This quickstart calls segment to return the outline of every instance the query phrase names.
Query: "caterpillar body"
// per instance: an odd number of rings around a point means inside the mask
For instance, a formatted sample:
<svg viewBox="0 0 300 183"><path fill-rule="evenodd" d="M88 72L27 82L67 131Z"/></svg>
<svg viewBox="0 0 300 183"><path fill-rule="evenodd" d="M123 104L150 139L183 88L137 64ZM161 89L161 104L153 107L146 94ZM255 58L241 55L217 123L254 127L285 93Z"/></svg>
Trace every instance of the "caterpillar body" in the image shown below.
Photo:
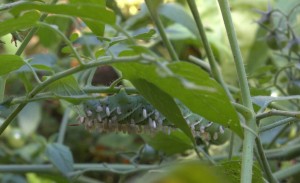
<svg viewBox="0 0 300 183"><path fill-rule="evenodd" d="M108 132L141 133L153 133L161 131L168 133L177 128L174 124L168 120L143 97L140 95L127 95L125 91L121 90L118 94L95 100L89 100L83 103L83 108L86 116L80 116L80 123L84 125L86 129L96 129L102 132ZM179 102L177 102L182 113L194 136L199 136L204 141L213 144L222 144L228 140L229 136L229 130L218 124L209 121L197 114L193 113L185 106Z"/></svg>

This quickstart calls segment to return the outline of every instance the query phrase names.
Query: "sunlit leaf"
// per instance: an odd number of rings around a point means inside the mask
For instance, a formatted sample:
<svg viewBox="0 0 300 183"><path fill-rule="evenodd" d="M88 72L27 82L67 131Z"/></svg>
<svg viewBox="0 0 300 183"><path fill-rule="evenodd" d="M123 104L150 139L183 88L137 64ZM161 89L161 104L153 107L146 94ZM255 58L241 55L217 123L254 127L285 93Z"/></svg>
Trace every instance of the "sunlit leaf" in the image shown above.
<svg viewBox="0 0 300 183"><path fill-rule="evenodd" d="M43 12L50 13L65 15L74 16L82 18L90 19L92 21L98 21L105 24L109 24L111 25L115 23L115 14L111 11L107 10L105 6L94 5L88 4L79 4L81 5L73 4L67 4L51 5L43 4L29 3L25 3L17 6L13 8L10 12L16 16L20 14L22 11L29 10L38 10Z"/></svg>
<svg viewBox="0 0 300 183"><path fill-rule="evenodd" d="M35 11L31 11L31 12L24 13L23 15L17 18L14 18L2 21L1 23L0 21L0 36L2 36L12 32L17 31L21 29L28 28L34 25L38 20L40 16L40 14L39 13Z"/></svg>
<svg viewBox="0 0 300 183"><path fill-rule="evenodd" d="M0 76L3 75L7 74L18 69L25 64L22 58L16 55L0 55Z"/></svg>

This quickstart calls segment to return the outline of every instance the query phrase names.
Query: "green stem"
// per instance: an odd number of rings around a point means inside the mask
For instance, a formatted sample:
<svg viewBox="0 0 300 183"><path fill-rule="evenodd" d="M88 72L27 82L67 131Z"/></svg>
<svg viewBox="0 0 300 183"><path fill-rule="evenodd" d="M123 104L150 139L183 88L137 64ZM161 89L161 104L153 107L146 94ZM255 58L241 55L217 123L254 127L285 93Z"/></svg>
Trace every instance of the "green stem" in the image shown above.
<svg viewBox="0 0 300 183"><path fill-rule="evenodd" d="M261 120L261 119L273 116L286 116L300 119L300 112L289 111L275 110L271 110L265 113L258 114L256 117L257 120Z"/></svg>
<svg viewBox="0 0 300 183"><path fill-rule="evenodd" d="M268 125L267 125L260 127L259 131L260 133L274 128L282 125L286 124L290 123L289 124L294 122L299 121L299 119L292 117L288 117L290 118L286 118L282 120L277 121Z"/></svg>
<svg viewBox="0 0 300 183"><path fill-rule="evenodd" d="M259 138L255 138L257 139L255 140L258 153L259 156L262 164L262 167L265 173L267 178L270 183L278 183L278 181L273 175L270 167L265 154L264 151L263 147Z"/></svg>
<svg viewBox="0 0 300 183"><path fill-rule="evenodd" d="M194 64L204 69L210 73L211 73L211 69L209 64L206 62L194 56L190 55L189 57L189 61Z"/></svg>
<svg viewBox="0 0 300 183"><path fill-rule="evenodd" d="M227 34L230 44L233 55L238 76L240 88L241 88L242 101L244 106L254 113L253 107L252 105L250 92L247 78L245 69L241 52L238 43L237 38L233 24L230 11L229 4L227 0L218 0L226 30ZM252 183L252 177L253 155L253 151L255 139L257 137L248 130L244 130L243 152L242 159L241 179L241 183ZM258 131L257 130L256 122L254 114L252 117L246 120L246 125L254 131Z"/></svg>
<svg viewBox="0 0 300 183"><path fill-rule="evenodd" d="M27 65L27 66L30 70L32 73L34 77L37 82L38 83L39 83L40 85L41 81L38 76L37 74L31 65L26 61L24 61L25 65Z"/></svg>
<svg viewBox="0 0 300 183"><path fill-rule="evenodd" d="M2 76L1 78L0 76L0 103L3 102L5 94L5 90L6 82L7 77L6 76Z"/></svg>
<svg viewBox="0 0 300 183"><path fill-rule="evenodd" d="M35 28L32 28L26 36L22 43L18 49L15 54L16 55L20 56L23 52L33 36L38 30L38 27L33 27ZM47 15L48 14L42 14L42 16L40 18L40 22L44 21L46 19ZM51 0L53 1L49 4L55 4L59 1L57 0Z"/></svg>
<svg viewBox="0 0 300 183"><path fill-rule="evenodd" d="M228 155L228 160L230 161L232 159L233 155L234 146L235 134L232 132L231 131L230 138L230 145Z"/></svg>
<svg viewBox="0 0 300 183"><path fill-rule="evenodd" d="M284 161L288 161L295 158L299 156L300 150L300 145L298 144L296 145L282 146L281 148L271 149L269 149L264 151L267 159L270 160ZM220 155L222 156L217 156L211 157L216 161L218 161L226 159L227 157L226 155ZM237 156L241 156L241 153L239 153L235 155L232 157Z"/></svg>
<svg viewBox="0 0 300 183"><path fill-rule="evenodd" d="M169 53L172 60L175 61L179 61L177 54L175 51L175 50L167 36L165 32L165 30L163 25L160 19L157 11L156 10L156 6L155 8L151 1L153 0L145 0L145 3L147 7L151 17L154 22L155 23L159 33L162 39L162 40L166 47Z"/></svg>
<svg viewBox="0 0 300 183"><path fill-rule="evenodd" d="M299 174L300 170L300 164L298 164L300 163L296 164L287 168L280 170L279 171L274 173L274 176L279 180L283 180L289 177L292 177L294 175Z"/></svg>
<svg viewBox="0 0 300 183"><path fill-rule="evenodd" d="M48 92L44 92L46 93L40 93L36 95L35 96L35 97L29 99L23 96L24 97L18 97L13 99L9 104L12 105L16 105L16 104L32 102L36 101L54 99L75 99L86 100L90 99L97 98L97 96L85 95L78 95L66 96L62 96L54 95ZM100 86L102 87L88 87L81 89L86 93L101 93L112 94L116 93L120 91L120 89L124 89L125 90L127 94L137 94L138 92L135 88L131 87L126 88L120 87L116 87L112 88L108 87L104 87Z"/></svg>
<svg viewBox="0 0 300 183"><path fill-rule="evenodd" d="M64 114L62 119L61 124L59 129L58 138L57 142L61 144L63 144L65 135L68 122L69 116L71 111L70 108L67 108L64 112Z"/></svg>
<svg viewBox="0 0 300 183"><path fill-rule="evenodd" d="M38 22L38 26L44 27L49 29L57 33L57 34L61 36L64 41L72 51L75 57L81 65L84 65L84 63L81 58L79 54L73 46L72 42L57 28L52 26L52 25L47 24L42 22Z"/></svg>
<svg viewBox="0 0 300 183"><path fill-rule="evenodd" d="M284 133L289 126L287 123L286 125L285 125L281 128L279 132L276 133L278 134L274 135L276 136L272 138L271 142L267 145L267 149L271 148L279 137Z"/></svg>
<svg viewBox="0 0 300 183"><path fill-rule="evenodd" d="M204 27L201 20L197 7L195 0L187 0L187 2L192 13L198 29L200 36L202 40L203 45L207 55L211 70L213 78L214 78L221 84L225 91L228 97L233 101L234 101L232 96L229 90L224 81L220 70L219 69L213 53L207 38Z"/></svg>
<svg viewBox="0 0 300 183"><path fill-rule="evenodd" d="M3 4L1 4L0 9L0 11L7 10L12 8L18 5L26 3L28 1L18 1L16 2L9 3Z"/></svg>
<svg viewBox="0 0 300 183"><path fill-rule="evenodd" d="M138 56L133 56L129 57L118 57L120 58L112 57L104 57L102 61L101 59L94 61L90 62L84 65L80 65L76 67L72 68L69 69L59 73L46 80L42 83L34 88L28 95L28 99L32 98L37 94L48 86L52 83L60 79L72 74L91 68L102 65L107 65L122 62L137 62L141 60L142 59L147 60L148 57ZM7 118L1 126L0 129L0 136L3 132L11 122L16 116L26 105L26 103L21 103Z"/></svg>
<svg viewBox="0 0 300 183"><path fill-rule="evenodd" d="M157 168L160 166L156 165L138 165L138 168L134 165L116 164L106 164L102 163L104 164L74 164L74 170L81 170L85 171L86 170L90 171L109 172L113 169L115 173L117 173L121 174L129 172L133 172L150 169ZM56 172L57 170L54 166L50 164L36 165L25 165L21 164L9 165L2 165L4 164L0 165L0 172L2 173L6 172L11 173L16 173L37 172Z"/></svg>

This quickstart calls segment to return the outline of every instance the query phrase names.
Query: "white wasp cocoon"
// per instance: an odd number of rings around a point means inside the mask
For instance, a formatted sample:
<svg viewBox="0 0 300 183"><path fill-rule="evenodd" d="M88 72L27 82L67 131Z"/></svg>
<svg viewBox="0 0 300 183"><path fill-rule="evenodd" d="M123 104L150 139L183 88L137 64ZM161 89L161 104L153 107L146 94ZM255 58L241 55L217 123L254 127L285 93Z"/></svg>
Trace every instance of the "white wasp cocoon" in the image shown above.
<svg viewBox="0 0 300 183"><path fill-rule="evenodd" d="M96 109L96 112L100 112L104 110L103 109L101 105L98 105Z"/></svg>
<svg viewBox="0 0 300 183"><path fill-rule="evenodd" d="M219 133L215 132L214 131L213 140L217 140L218 138L218 134Z"/></svg>
<svg viewBox="0 0 300 183"><path fill-rule="evenodd" d="M142 112L143 113L143 117L146 118L147 118L147 110L144 108Z"/></svg>
<svg viewBox="0 0 300 183"><path fill-rule="evenodd" d="M93 114L91 110L87 110L86 113L88 117L92 116L92 114Z"/></svg>
<svg viewBox="0 0 300 183"><path fill-rule="evenodd" d="M100 122L102 122L102 118L100 114L97 115L97 120Z"/></svg>
<svg viewBox="0 0 300 183"><path fill-rule="evenodd" d="M118 115L122 114L121 109L119 106L116 108L116 111Z"/></svg>
<svg viewBox="0 0 300 183"><path fill-rule="evenodd" d="M223 126L219 126L219 130L221 134L225 134L223 133L225 132Z"/></svg>
<svg viewBox="0 0 300 183"><path fill-rule="evenodd" d="M108 106L107 106L105 110L107 116L110 116L110 110Z"/></svg>

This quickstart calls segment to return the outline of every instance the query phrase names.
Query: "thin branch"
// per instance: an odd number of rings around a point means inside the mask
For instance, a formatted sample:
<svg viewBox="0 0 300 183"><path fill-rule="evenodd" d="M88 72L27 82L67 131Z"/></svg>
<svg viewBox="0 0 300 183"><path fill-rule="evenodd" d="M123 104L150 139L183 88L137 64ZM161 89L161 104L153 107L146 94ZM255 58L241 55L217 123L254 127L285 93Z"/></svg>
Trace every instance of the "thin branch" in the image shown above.
<svg viewBox="0 0 300 183"><path fill-rule="evenodd" d="M288 117L290 118L286 118L282 120L277 121L271 124L260 127L259 132L261 133L269 130L282 125L292 123L298 121L299 121L299 119L292 117Z"/></svg>
<svg viewBox="0 0 300 183"><path fill-rule="evenodd" d="M206 53L207 54L210 67L213 78L215 79L221 84L227 95L233 102L234 100L227 86L224 81L220 70L216 61L210 45L207 38L204 27L201 20L200 15L198 11L197 6L195 2L195 0L187 0L187 2L192 13L197 26L198 31Z"/></svg>
<svg viewBox="0 0 300 183"><path fill-rule="evenodd" d="M177 54L175 50L167 36L163 25L160 19L157 11L156 8L153 7L153 3L152 0L145 0L145 3L147 7L151 17L155 24L162 39L162 40L166 47L173 61L179 61Z"/></svg>
<svg viewBox="0 0 300 183"><path fill-rule="evenodd" d="M18 1L16 2L15 2L3 4L0 6L0 11L7 10L12 8L18 5L23 4L29 1Z"/></svg>
<svg viewBox="0 0 300 183"><path fill-rule="evenodd" d="M73 46L72 42L56 27L53 26L42 22L40 22L36 25L47 28L55 32L59 35L61 36L64 41L69 47L72 51L75 57L81 65L84 65L85 64L82 60L79 54Z"/></svg>
<svg viewBox="0 0 300 183"><path fill-rule="evenodd" d="M300 163L293 165L289 167L278 171L274 173L274 176L279 180L283 180L294 175L299 174L300 170Z"/></svg>
<svg viewBox="0 0 300 183"><path fill-rule="evenodd" d="M270 167L265 154L264 151L263 147L259 138L255 138L257 139L255 140L258 153L259 156L262 164L262 167L265 173L267 178L270 181L268 182L274 183L278 183L278 181L273 175Z"/></svg>
<svg viewBox="0 0 300 183"><path fill-rule="evenodd" d="M282 116L293 117L299 119L300 119L300 112L290 111L274 110L270 110L270 111L263 113L257 115L256 118L257 120L261 120L261 119L273 116Z"/></svg>
<svg viewBox="0 0 300 183"><path fill-rule="evenodd" d="M64 114L62 119L61 124L59 129L58 138L57 142L61 144L63 144L65 136L66 130L66 129L68 122L69 116L71 111L70 108L67 108L64 112Z"/></svg>

